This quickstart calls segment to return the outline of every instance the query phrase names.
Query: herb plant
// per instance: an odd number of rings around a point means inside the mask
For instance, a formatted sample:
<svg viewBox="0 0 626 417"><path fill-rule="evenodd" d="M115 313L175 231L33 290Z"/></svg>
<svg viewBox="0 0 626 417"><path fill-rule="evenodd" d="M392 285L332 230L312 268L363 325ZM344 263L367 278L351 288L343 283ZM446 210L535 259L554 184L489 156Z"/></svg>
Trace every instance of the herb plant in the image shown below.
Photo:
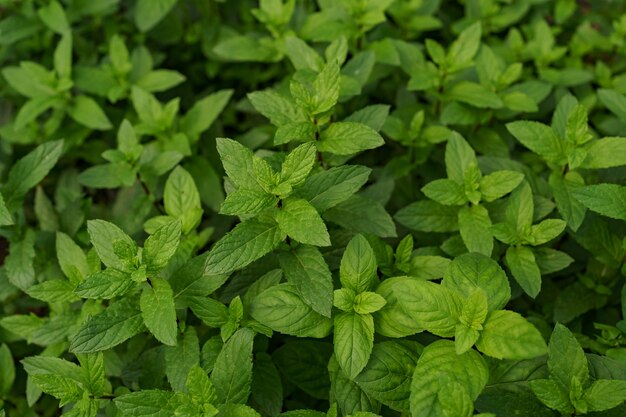
<svg viewBox="0 0 626 417"><path fill-rule="evenodd" d="M66 416L71 417L530 417L572 416L617 417L626 413L626 1L524 0L23 0L0 0L0 417Z"/></svg>

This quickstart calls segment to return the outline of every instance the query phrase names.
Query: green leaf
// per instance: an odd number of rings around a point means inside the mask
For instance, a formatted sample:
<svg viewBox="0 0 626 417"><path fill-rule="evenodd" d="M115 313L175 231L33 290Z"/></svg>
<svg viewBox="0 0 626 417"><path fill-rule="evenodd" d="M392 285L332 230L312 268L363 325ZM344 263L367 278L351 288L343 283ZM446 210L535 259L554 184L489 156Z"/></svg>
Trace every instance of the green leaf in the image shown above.
<svg viewBox="0 0 626 417"><path fill-rule="evenodd" d="M521 183L524 178L524 174L513 171L502 170L494 172L481 178L480 183L480 191L482 195L482 200L488 202L493 201L507 194L516 188Z"/></svg>
<svg viewBox="0 0 626 417"><path fill-rule="evenodd" d="M58 1L54 0L47 5L38 9L37 14L39 17L48 28L58 34L63 35L70 32L71 28L69 24L64 10Z"/></svg>
<svg viewBox="0 0 626 417"><path fill-rule="evenodd" d="M455 41L451 45L446 56L448 64L452 67L462 67L471 62L478 51L480 44L482 33L481 22L476 22L463 30Z"/></svg>
<svg viewBox="0 0 626 417"><path fill-rule="evenodd" d="M162 70L154 70L146 74L137 81L136 85L148 92L160 92L165 91L185 81L185 76L176 71L170 70Z"/></svg>
<svg viewBox="0 0 626 417"><path fill-rule="evenodd" d="M351 155L362 151L376 148L384 144L383 138L374 130L365 124L354 122L337 122L331 124L326 130L321 133L319 141L317 143L317 149L322 152L329 152L338 155Z"/></svg>
<svg viewBox="0 0 626 417"><path fill-rule="evenodd" d="M335 223L344 228L357 233L369 234L380 237L396 237L396 229L392 218L387 212L382 204L369 198L358 195L354 195L345 201L325 212L324 215L325 220Z"/></svg>
<svg viewBox="0 0 626 417"><path fill-rule="evenodd" d="M321 70L323 66L323 60L321 56L303 40L295 36L286 36L285 41L285 52L296 69L297 70L308 69L317 72Z"/></svg>
<svg viewBox="0 0 626 417"><path fill-rule="evenodd" d="M163 19L172 9L176 4L178 0L139 0L135 6L134 17L135 22L140 31L145 32L151 29Z"/></svg>
<svg viewBox="0 0 626 417"><path fill-rule="evenodd" d="M542 336L536 328L519 314L508 310L498 310L490 313L483 325L483 329L481 333L480 338L476 343L478 349L487 355L500 359L511 359L516 360L525 359L529 359L546 354L547 350L546 344Z"/></svg>
<svg viewBox="0 0 626 417"><path fill-rule="evenodd" d="M466 352L472 348L472 347L480 337L480 333L478 330L465 326L467 325L459 324L456 326L455 337L455 349L457 354L462 354Z"/></svg>
<svg viewBox="0 0 626 417"><path fill-rule="evenodd" d="M585 218L586 208L582 203L575 198L574 193L576 189L584 185L584 181L580 174L570 171L563 177L557 172L552 173L549 178L549 183L552 190L557 208L559 212L568 225L573 231L577 231Z"/></svg>
<svg viewBox="0 0 626 417"><path fill-rule="evenodd" d="M14 224L14 221L5 203L4 197L3 197L1 193L0 194L0 226L8 226Z"/></svg>
<svg viewBox="0 0 626 417"><path fill-rule="evenodd" d="M459 229L462 239L469 251L479 253L490 256L493 249L493 238L490 230L491 222L487 209L480 205L463 206L458 213Z"/></svg>
<svg viewBox="0 0 626 417"><path fill-rule="evenodd" d="M369 416L371 414L362 410L379 410L381 405L360 388L347 374L341 367L334 354L328 363L328 367L330 382L330 397L332 402L336 402L336 406L332 407L327 415L337 415L338 408L343 415L365 414Z"/></svg>
<svg viewBox="0 0 626 417"><path fill-rule="evenodd" d="M63 140L47 142L39 146L15 163L11 168L7 179L2 189L2 194L9 212L14 212L22 203L23 198L29 190L36 186L41 180L47 176L50 171L55 165L61 155L63 148Z"/></svg>
<svg viewBox="0 0 626 417"><path fill-rule="evenodd" d="M376 332L384 336L391 337L403 337L415 334L425 330L419 324L415 322L412 315L404 309L403 304L399 302L397 294L404 289L400 286L396 286L396 283L407 279L407 277L396 277L383 280L376 290L378 294L382 296L386 302L385 306L374 314Z"/></svg>
<svg viewBox="0 0 626 417"><path fill-rule="evenodd" d="M477 351L470 350L460 355L456 354L454 342L445 340L440 340L429 345L425 348L416 365L411 386L410 407L412 416L416 417L445 416L441 402L438 396L443 387L452 382L458 383L467 394L471 400L475 400L486 385L488 378L488 369L484 360ZM446 392L441 393L445 396Z"/></svg>
<svg viewBox="0 0 626 417"><path fill-rule="evenodd" d="M443 205L463 205L468 201L465 195L465 191L461 185L454 181L449 179L439 179L430 182L420 189L427 197Z"/></svg>
<svg viewBox="0 0 626 417"><path fill-rule="evenodd" d="M72 37L69 33L63 35L56 48L54 52L54 68L59 77L62 79L71 78L72 60Z"/></svg>
<svg viewBox="0 0 626 417"><path fill-rule="evenodd" d="M221 90L211 94L206 97L195 102L191 108L180 120L180 128L188 137L192 138L196 137L209 128L217 118L229 101L233 93L230 88L225 90Z"/></svg>
<svg viewBox="0 0 626 417"><path fill-rule="evenodd" d="M254 157L252 151L238 142L231 139L223 138L217 138L216 141L222 164L226 173L235 186L239 187L243 187L251 189L259 189L260 187L256 180L256 176L254 172L253 163Z"/></svg>
<svg viewBox="0 0 626 417"><path fill-rule="evenodd" d="M198 317L205 324L210 327L219 328L228 322L229 318L229 312L227 307L220 302L211 298L199 297L188 298L186 303L191 309L196 317Z"/></svg>
<svg viewBox="0 0 626 417"><path fill-rule="evenodd" d="M80 95L75 97L69 108L67 110L69 116L80 124L89 128L99 130L108 130L113 127L106 114L105 113L95 100L87 96Z"/></svg>
<svg viewBox="0 0 626 417"><path fill-rule="evenodd" d="M198 336L194 327L188 326L185 330L183 334L178 336L176 346L164 346L165 355L165 372L168 381L174 391L180 391L184 392L187 388L186 384L190 370L199 364L200 356L200 350Z"/></svg>
<svg viewBox="0 0 626 417"><path fill-rule="evenodd" d="M252 380L252 353L254 337L254 332L249 329L243 328L234 333L224 345L216 360L214 369L211 375L211 380L214 385L217 396L222 403L246 404L250 391L250 387Z"/></svg>
<svg viewBox="0 0 626 417"><path fill-rule="evenodd" d="M365 237L361 235L357 235L351 239L346 248L342 257L340 265L340 278L343 287L351 289L358 294L372 289L378 280L376 258L373 250Z"/></svg>
<svg viewBox="0 0 626 417"><path fill-rule="evenodd" d="M200 196L193 178L184 168L177 166L170 174L165 184L164 193L164 204L166 213L171 216L179 219L182 223L182 233L187 234L194 229L200 222L202 215L202 209L200 200Z"/></svg>
<svg viewBox="0 0 626 417"><path fill-rule="evenodd" d="M140 307L143 320L147 328L155 337L159 341L167 345L176 345L177 330L176 313L174 303L173 292L168 282L160 278L154 278L150 280L150 285L145 287L140 298Z"/></svg>
<svg viewBox="0 0 626 417"><path fill-rule="evenodd" d="M562 413L570 413L574 412L574 408L572 407L568 393L568 391L559 386L556 382L550 379L539 379L530 381L530 386L533 392L541 402L551 409L559 411Z"/></svg>
<svg viewBox="0 0 626 417"><path fill-rule="evenodd" d="M224 200L220 207L220 213L227 215L234 215L257 214L268 208L276 205L278 200L276 196L269 194L262 190L252 190L244 188L241 188L229 193Z"/></svg>
<svg viewBox="0 0 626 417"><path fill-rule="evenodd" d="M338 167L334 167L328 170L317 173L307 178L303 185L296 192L297 195L309 201L319 212L323 212L332 207L346 200L363 186L368 179L371 169L362 166L352 165L345 165Z"/></svg>
<svg viewBox="0 0 626 417"><path fill-rule="evenodd" d="M7 277L11 284L25 291L36 282L36 277L33 262L35 258L35 242L36 236L33 229L27 229L25 234L20 240L12 242L9 247L9 253L4 262L4 267Z"/></svg>
<svg viewBox="0 0 626 417"><path fill-rule="evenodd" d="M534 206L532 192L530 185L526 182L524 182L515 189L509 198L505 214L507 223L516 229L518 236L524 236L528 233L533 221L534 211Z"/></svg>
<svg viewBox="0 0 626 417"><path fill-rule="evenodd" d="M279 126L274 136L274 145L281 145L294 141L303 142L311 142L315 140L315 135L317 132L317 126L308 120L303 122L292 122Z"/></svg>
<svg viewBox="0 0 626 417"><path fill-rule="evenodd" d="M36 97L29 100L21 107L15 118L14 127L17 130L23 129L58 102L58 98L53 96L52 97L45 96L41 97Z"/></svg>
<svg viewBox="0 0 626 417"><path fill-rule="evenodd" d="M395 410L405 412L409 410L410 384L413 372L419 356L415 344L406 344L389 341L374 345L369 362L363 370L354 380L361 389L371 397Z"/></svg>
<svg viewBox="0 0 626 417"><path fill-rule="evenodd" d="M272 90L266 90L249 93L247 96L255 109L270 120L272 124L278 127L291 123L308 121L308 119L302 108L298 106L291 100Z"/></svg>
<svg viewBox="0 0 626 417"><path fill-rule="evenodd" d="M284 239L285 235L276 223L266 223L252 219L239 224L214 245L206 259L205 275L212 275L225 274L243 268L271 251Z"/></svg>
<svg viewBox="0 0 626 417"><path fill-rule="evenodd" d="M313 87L315 91L315 106L312 110L312 114L318 114L326 112L332 109L338 101L340 93L340 66L335 62L331 61L326 64L313 81Z"/></svg>
<svg viewBox="0 0 626 417"><path fill-rule="evenodd" d="M530 248L522 246L512 247L507 248L505 260L507 265L511 271L512 275L526 293L533 298L540 292L542 283L540 270L536 263L534 253Z"/></svg>
<svg viewBox="0 0 626 417"><path fill-rule="evenodd" d="M268 415L273 416L278 415L283 407L283 387L281 377L278 370L274 364L271 357L266 354L256 354L253 366L253 377L251 386L253 399L259 406L261 411Z"/></svg>
<svg viewBox="0 0 626 417"><path fill-rule="evenodd" d="M87 276L85 280L78 284L74 291L79 296L83 298L94 299L110 299L128 292L135 284L130 275L126 273L120 272L113 269L108 269L96 272Z"/></svg>
<svg viewBox="0 0 626 417"><path fill-rule="evenodd" d="M565 221L558 219L546 219L538 224L531 227L530 235L532 239L531 239L529 243L536 246L546 243L555 238L562 233L565 229L567 225Z"/></svg>
<svg viewBox="0 0 626 417"><path fill-rule="evenodd" d="M310 396L316 399L328 400L330 388L328 365L333 353L333 347L332 343L303 339L291 340L288 341L274 351L272 358L283 375L292 383Z"/></svg>
<svg viewBox="0 0 626 417"><path fill-rule="evenodd" d="M574 189L572 193L574 197L588 208L605 216L617 219L626 220L626 187L615 184L599 184L597 185L591 185Z"/></svg>
<svg viewBox="0 0 626 417"><path fill-rule="evenodd" d="M626 401L626 381L620 380L595 380L585 392L583 396L583 401L585 401L588 406L589 411L602 411L611 409Z"/></svg>
<svg viewBox="0 0 626 417"><path fill-rule="evenodd" d="M355 293L351 289L345 288L334 290L333 295L333 305L343 311L348 312L353 311L354 307Z"/></svg>
<svg viewBox="0 0 626 417"><path fill-rule="evenodd" d="M315 208L304 199L296 199L288 198L283 201L282 206L276 213L275 218L281 230L291 238L301 243L317 246L330 246L331 243L326 226Z"/></svg>
<svg viewBox="0 0 626 417"><path fill-rule="evenodd" d="M363 369L366 366L372 351L374 336L374 324L372 316L368 314L364 315L355 313L342 313L334 318L334 346L336 358L339 364L350 379L354 379Z"/></svg>
<svg viewBox="0 0 626 417"><path fill-rule="evenodd" d="M626 138L620 137L608 137L593 141L585 150L586 152L586 157L580 166L582 168L595 169L616 167L626 165Z"/></svg>
<svg viewBox="0 0 626 417"><path fill-rule="evenodd" d="M106 384L104 364L104 356L102 352L83 355L77 355L84 375L86 388L95 396L100 396L104 394Z"/></svg>
<svg viewBox="0 0 626 417"><path fill-rule="evenodd" d="M462 301L456 293L441 285L426 281L409 278L405 278L394 283L394 292L398 303L406 313L414 320L416 325L436 335L443 337L450 337L454 335L456 326L462 307Z"/></svg>
<svg viewBox="0 0 626 417"><path fill-rule="evenodd" d="M31 286L26 292L33 298L47 302L62 302L75 301L77 298L73 291L74 287L70 282L62 279L55 279L47 281Z"/></svg>
<svg viewBox="0 0 626 417"><path fill-rule="evenodd" d="M507 130L521 143L527 148L551 162L558 164L565 164L563 145L561 141L550 127L542 123L527 121L517 121L506 124Z"/></svg>
<svg viewBox="0 0 626 417"><path fill-rule="evenodd" d="M124 299L112 304L102 312L88 319L79 329L72 339L69 348L71 352L78 353L89 353L101 351L109 349L120 344L144 330L143 320L140 311L133 300L129 299Z"/></svg>
<svg viewBox="0 0 626 417"><path fill-rule="evenodd" d="M281 174L280 172L281 181L286 181L293 187L300 186L306 179L314 165L316 158L316 154L315 145L312 143L306 143L299 146L287 155L282 165Z"/></svg>
<svg viewBox="0 0 626 417"><path fill-rule="evenodd" d="M190 369L186 382L186 386L189 394L193 402L201 404L216 404L218 400L214 387L206 372L197 364Z"/></svg>
<svg viewBox="0 0 626 417"><path fill-rule="evenodd" d="M151 235L147 238L144 244L144 248L142 254L143 262L146 266L146 272L149 274L156 274L167 266L179 245L181 233L181 223L178 219L164 225L159 228Z"/></svg>
<svg viewBox="0 0 626 417"><path fill-rule="evenodd" d="M467 81L460 81L452 86L446 93L446 96L449 100L462 102L478 108L488 108L497 109L503 107L504 104L498 95L481 84Z"/></svg>
<svg viewBox="0 0 626 417"><path fill-rule="evenodd" d="M405 207L396 213L395 217L398 222L404 226L417 231L430 232L452 232L458 230L458 208L454 207L444 206L436 202L421 200L413 203Z"/></svg>
<svg viewBox="0 0 626 417"><path fill-rule="evenodd" d="M362 292L354 297L354 311L359 314L370 314L380 310L386 303L384 298L378 294L371 292Z"/></svg>
<svg viewBox="0 0 626 417"><path fill-rule="evenodd" d="M295 287L291 284L280 284L264 291L254 299L249 310L250 314L254 319L278 332L301 337L310 337L321 338L325 337L330 333L332 326L332 320L314 311L299 295Z"/></svg>
<svg viewBox="0 0 626 417"><path fill-rule="evenodd" d="M313 246L301 245L289 252L281 253L279 258L281 267L289 282L293 284L304 301L318 313L326 317L330 317L333 303L333 285L332 276L327 264L319 250Z"/></svg>
<svg viewBox="0 0 626 417"><path fill-rule="evenodd" d="M445 153L445 165L448 178L459 184L464 184L465 178L465 174L468 170L470 166L477 163L475 152L463 137L457 134L453 134L448 140Z"/></svg>
<svg viewBox="0 0 626 417"><path fill-rule="evenodd" d="M572 381L575 377L584 387L589 378L589 373L587 359L577 340L567 327L557 323L550 339L548 350L548 365L551 379L558 383L565 392L569 392Z"/></svg>
<svg viewBox="0 0 626 417"><path fill-rule="evenodd" d="M626 123L626 97L618 92L613 90L604 89L600 89L597 91L598 97L603 104L623 122L621 123Z"/></svg>
<svg viewBox="0 0 626 417"><path fill-rule="evenodd" d="M132 238L114 224L103 220L88 220L87 227L91 241L100 259L106 266L122 271L127 272L131 271L131 265L134 260L133 258L136 254L137 250L136 244ZM116 247L120 247L122 245L129 249L128 257L121 257L119 251L116 251Z"/></svg>
<svg viewBox="0 0 626 417"><path fill-rule="evenodd" d="M508 280L504 272L497 262L486 256L475 253L469 253L456 257L445 272L442 285L448 287L464 297L470 296L476 289L480 289L484 291L487 297L489 311L497 310L503 308L508 302L511 296L511 292Z"/></svg>
<svg viewBox="0 0 626 417"><path fill-rule="evenodd" d="M125 414L139 417L143 416L158 417L165 417L173 415L178 404L172 400L174 393L170 391L154 390L143 390L118 396L114 400L116 406L121 412Z"/></svg>
<svg viewBox="0 0 626 417"><path fill-rule="evenodd" d="M10 392L14 382L16 374L15 373L15 367L10 349L4 342L0 347L0 395L5 398Z"/></svg>
<svg viewBox="0 0 626 417"><path fill-rule="evenodd" d="M109 189L132 186L135 183L137 174L136 169L129 163L123 161L93 166L80 173L78 179L81 185L92 188L105 188Z"/></svg>

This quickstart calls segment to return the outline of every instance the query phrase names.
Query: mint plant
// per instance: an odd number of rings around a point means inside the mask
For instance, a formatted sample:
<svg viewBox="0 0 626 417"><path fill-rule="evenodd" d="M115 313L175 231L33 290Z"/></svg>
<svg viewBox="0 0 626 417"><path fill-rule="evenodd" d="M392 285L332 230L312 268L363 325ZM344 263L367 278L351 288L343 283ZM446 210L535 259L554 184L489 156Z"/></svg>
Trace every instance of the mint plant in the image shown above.
<svg viewBox="0 0 626 417"><path fill-rule="evenodd" d="M0 3L0 416L141 417L540 417L569 416L612 417L626 415L626 227L626 5L625 1L521 0L512 1L298 0L221 1L215 0L24 0Z"/></svg>

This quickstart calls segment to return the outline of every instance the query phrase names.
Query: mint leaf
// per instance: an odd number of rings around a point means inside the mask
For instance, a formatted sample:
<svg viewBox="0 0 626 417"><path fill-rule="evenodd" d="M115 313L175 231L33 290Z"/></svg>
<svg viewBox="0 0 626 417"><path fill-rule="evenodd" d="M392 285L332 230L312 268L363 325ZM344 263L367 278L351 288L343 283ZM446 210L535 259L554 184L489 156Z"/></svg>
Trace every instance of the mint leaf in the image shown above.
<svg viewBox="0 0 626 417"><path fill-rule="evenodd" d="M331 242L325 225L316 209L309 203L305 200L288 198L283 201L282 205L276 213L275 218L281 230L289 237L301 243L317 246L330 246Z"/></svg>
<svg viewBox="0 0 626 417"><path fill-rule="evenodd" d="M589 411L602 411L611 409L626 401L626 381L618 380L595 380L585 392L582 400L587 404Z"/></svg>
<svg viewBox="0 0 626 417"><path fill-rule="evenodd" d="M167 214L181 220L181 230L183 234L187 234L197 226L202 216L202 209L199 194L192 176L184 169L179 166L172 171L166 182L164 192L164 204Z"/></svg>
<svg viewBox="0 0 626 417"><path fill-rule="evenodd" d="M149 30L162 20L176 4L177 0L158 0L154 1L144 0L139 0L135 7L134 19L136 24L140 31L145 32Z"/></svg>
<svg viewBox="0 0 626 417"><path fill-rule="evenodd" d="M346 200L363 186L367 180L371 171L368 167L344 165L339 167L334 167L328 170L317 173L308 177L304 183L296 192L297 195L309 201L319 212L323 212L332 207Z"/></svg>
<svg viewBox="0 0 626 417"><path fill-rule="evenodd" d="M146 270L148 274L154 274L160 271L166 267L170 259L175 253L180 241L181 231L181 222L177 220L169 223L162 226L146 239L142 254L143 262L146 266Z"/></svg>
<svg viewBox="0 0 626 417"><path fill-rule="evenodd" d="M534 253L530 248L522 246L508 248L505 255L506 262L513 276L518 283L527 294L532 297L535 298L541 289L542 282L541 277L541 273L535 259Z"/></svg>
<svg viewBox="0 0 626 417"><path fill-rule="evenodd" d="M137 246L133 239L118 227L112 223L102 220L91 220L87 222L87 227L91 241L101 261L107 266L125 272L130 272L132 264L137 251ZM126 247L128 251L121 257L122 253L115 248Z"/></svg>
<svg viewBox="0 0 626 417"><path fill-rule="evenodd" d="M350 379L355 378L362 370L366 365L372 352L374 335L374 323L371 315L365 314L365 315L354 313L342 313L334 318L334 337L335 353L338 363Z"/></svg>
<svg viewBox="0 0 626 417"><path fill-rule="evenodd" d="M457 322L461 312L462 302L459 296L449 289L441 285L430 282L412 279L407 278L399 281L394 284L394 293L400 306L415 322L419 326L434 334L443 337L450 337L454 335Z"/></svg>
<svg viewBox="0 0 626 417"><path fill-rule="evenodd" d="M271 251L284 239L285 235L276 223L264 223L254 219L240 223L214 245L206 259L205 274L212 275L225 274L244 267L255 261Z"/></svg>
<svg viewBox="0 0 626 417"><path fill-rule="evenodd" d="M511 294L511 290L506 275L498 263L486 256L473 253L469 253L455 258L445 272L442 284L443 285L466 297L473 293L476 289L480 289L486 293L488 306L490 311L502 309L509 301Z"/></svg>
<svg viewBox="0 0 626 417"><path fill-rule="evenodd" d="M213 382L217 396L222 403L234 403L245 404L250 393L250 387L252 380L252 353L254 336L254 332L249 329L240 329L226 342L216 360L214 369L211 375L211 381Z"/></svg>
<svg viewBox="0 0 626 417"><path fill-rule="evenodd" d="M264 291L254 299L249 311L251 316L256 320L274 330L283 333L296 336L321 338L325 337L330 333L332 326L332 320L314 311L299 295L295 287L291 284L280 284Z"/></svg>
<svg viewBox="0 0 626 417"><path fill-rule="evenodd" d="M125 299L112 304L107 309L87 320L73 337L70 344L70 351L77 353L91 353L109 349L120 344L144 330L143 320L140 312L130 299Z"/></svg>
<svg viewBox="0 0 626 417"><path fill-rule="evenodd" d="M567 327L557 323L551 336L548 348L548 366L551 378L558 383L565 392L569 392L572 379L575 378L583 385L589 380L587 359L582 349L574 336Z"/></svg>
<svg viewBox="0 0 626 417"><path fill-rule="evenodd" d="M455 381L471 400L475 400L486 384L488 379L488 368L482 357L476 351L470 350L460 355L456 353L454 343L441 340L433 343L425 348L416 365L412 380L410 402L411 414L415 416L426 416L434 412L443 415L443 406L438 398L441 389L446 385ZM444 391L440 394L445 397L450 394Z"/></svg>
<svg viewBox="0 0 626 417"><path fill-rule="evenodd" d="M366 239L361 235L356 235L348 244L341 260L340 269L340 277L342 285L346 288L352 289L357 294L362 292L371 290L377 281L377 272L376 258L374 252Z"/></svg>
<svg viewBox="0 0 626 417"><path fill-rule="evenodd" d="M145 324L149 331L161 342L167 345L175 345L177 332L176 314L174 306L173 291L166 280L159 278L154 278L150 280L150 285L143 289L140 299L140 303L141 313Z"/></svg>
<svg viewBox="0 0 626 417"><path fill-rule="evenodd" d="M63 141L51 141L41 145L22 158L11 167L8 177L2 188L2 193L6 206L10 213L14 211L20 206L23 199L27 192L45 178L58 161L63 149Z"/></svg>
<svg viewBox="0 0 626 417"><path fill-rule="evenodd" d="M626 187L615 184L598 184L578 188L572 191L573 196L584 205L590 209L603 215L612 218L626 220Z"/></svg>
<svg viewBox="0 0 626 417"><path fill-rule="evenodd" d="M560 140L550 127L542 123L527 121L517 121L506 124L506 128L519 142L532 151L546 159L547 161L559 164L565 163L563 146Z"/></svg>
<svg viewBox="0 0 626 417"><path fill-rule="evenodd" d="M365 150L377 148L385 143L382 137L374 130L365 124L354 122L337 122L330 125L326 130L321 133L317 146L318 150L322 152L329 152L338 155L348 155L360 152Z"/></svg>
<svg viewBox="0 0 626 417"><path fill-rule="evenodd" d="M309 305L318 313L330 318L333 301L333 285L332 276L328 266L319 250L312 246L305 245L301 245L291 251L279 254L280 264L289 282L294 284L303 300Z"/></svg>
<svg viewBox="0 0 626 417"><path fill-rule="evenodd" d="M490 256L493 249L493 239L490 231L491 223L487 209L480 205L464 206L458 211L459 230L464 243L470 252L475 252Z"/></svg>
<svg viewBox="0 0 626 417"><path fill-rule="evenodd" d="M547 352L547 347L543 338L537 329L519 314L511 311L503 310L498 310L490 313L483 325L480 337L476 343L477 348L482 352L490 356L500 359L528 359L543 355Z"/></svg>

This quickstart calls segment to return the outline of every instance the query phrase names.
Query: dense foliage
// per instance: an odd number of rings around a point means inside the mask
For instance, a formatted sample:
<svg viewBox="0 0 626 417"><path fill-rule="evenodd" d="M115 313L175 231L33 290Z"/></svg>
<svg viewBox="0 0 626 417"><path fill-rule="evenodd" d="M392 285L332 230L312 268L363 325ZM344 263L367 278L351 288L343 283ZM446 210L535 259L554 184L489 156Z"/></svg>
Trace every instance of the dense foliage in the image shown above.
<svg viewBox="0 0 626 417"><path fill-rule="evenodd" d="M0 0L0 416L301 417L481 417L626 416L626 1L515 0Z"/></svg>

